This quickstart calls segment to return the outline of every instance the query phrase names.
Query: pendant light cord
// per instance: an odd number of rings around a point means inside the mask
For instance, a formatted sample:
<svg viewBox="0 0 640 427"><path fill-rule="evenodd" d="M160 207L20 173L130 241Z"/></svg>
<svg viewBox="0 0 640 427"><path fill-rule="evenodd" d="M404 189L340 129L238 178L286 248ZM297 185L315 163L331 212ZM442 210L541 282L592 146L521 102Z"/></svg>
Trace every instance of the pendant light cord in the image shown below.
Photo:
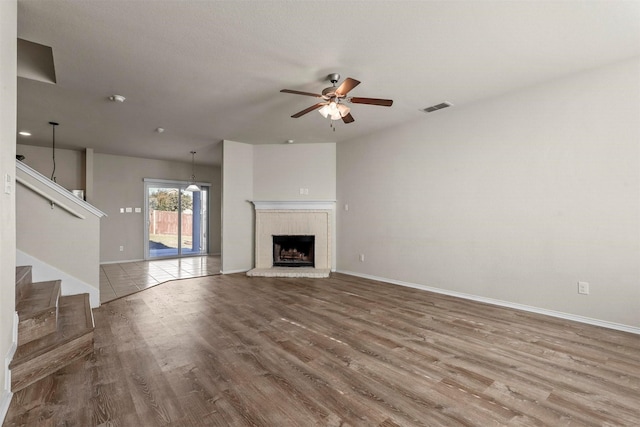
<svg viewBox="0 0 640 427"><path fill-rule="evenodd" d="M55 151L55 127L60 124L59 123L53 122L49 122L50 125L52 125L52 151L53 169L52 173L51 178L52 181L56 182L55 172L56 168Z"/></svg>
<svg viewBox="0 0 640 427"><path fill-rule="evenodd" d="M192 157L192 173L191 180L192 178L192 183L195 184L195 180L194 165L194 157L196 153L195 151L191 151Z"/></svg>

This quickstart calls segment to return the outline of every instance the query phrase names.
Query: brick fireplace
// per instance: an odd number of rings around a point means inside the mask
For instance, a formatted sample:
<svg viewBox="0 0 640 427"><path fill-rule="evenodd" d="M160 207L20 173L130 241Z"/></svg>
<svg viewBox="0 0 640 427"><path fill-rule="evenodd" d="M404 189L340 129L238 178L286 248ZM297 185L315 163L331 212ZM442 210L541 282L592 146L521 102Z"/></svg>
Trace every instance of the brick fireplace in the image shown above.
<svg viewBox="0 0 640 427"><path fill-rule="evenodd" d="M255 212L255 268L246 274L250 276L285 277L328 277L332 266L332 237L334 202L318 201L259 202L254 200ZM301 266L291 267L279 265L274 265L274 236L302 236L313 237L313 247L311 252L313 256L312 266Z"/></svg>

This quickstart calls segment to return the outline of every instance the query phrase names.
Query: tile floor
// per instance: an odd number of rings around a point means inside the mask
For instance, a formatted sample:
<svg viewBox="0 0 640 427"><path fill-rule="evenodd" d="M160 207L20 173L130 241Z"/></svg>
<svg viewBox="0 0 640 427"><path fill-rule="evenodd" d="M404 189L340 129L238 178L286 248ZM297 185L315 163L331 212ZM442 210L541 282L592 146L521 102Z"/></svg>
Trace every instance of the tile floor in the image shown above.
<svg viewBox="0 0 640 427"><path fill-rule="evenodd" d="M102 303L172 280L220 274L221 263L220 256L200 256L194 257L131 262L127 263L105 264L101 265L100 274L100 299Z"/></svg>

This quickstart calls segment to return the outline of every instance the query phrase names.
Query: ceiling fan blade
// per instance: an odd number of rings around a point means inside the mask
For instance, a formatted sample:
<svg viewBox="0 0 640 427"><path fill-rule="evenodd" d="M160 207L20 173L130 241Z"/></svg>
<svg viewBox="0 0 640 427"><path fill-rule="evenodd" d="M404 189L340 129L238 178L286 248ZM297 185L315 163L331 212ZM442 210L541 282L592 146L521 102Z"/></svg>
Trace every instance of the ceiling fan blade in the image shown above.
<svg viewBox="0 0 640 427"><path fill-rule="evenodd" d="M385 106L390 106L393 104L393 100L385 99L367 98L357 97L353 97L348 100L352 103L368 104L372 105Z"/></svg>
<svg viewBox="0 0 640 427"><path fill-rule="evenodd" d="M279 92L286 93L288 93L302 95L310 96L315 97L322 97L322 95L320 94L311 93L307 92L292 90L287 89L283 89Z"/></svg>
<svg viewBox="0 0 640 427"><path fill-rule="evenodd" d="M354 122L355 119L353 117L349 112L348 114L342 117L343 122L346 124Z"/></svg>
<svg viewBox="0 0 640 427"><path fill-rule="evenodd" d="M325 105L327 104L325 102L321 102L314 105L291 116L293 118L298 118Z"/></svg>
<svg viewBox="0 0 640 427"><path fill-rule="evenodd" d="M360 82L360 81L350 78L346 78L343 82L338 88L335 92L336 94L344 96L345 95L354 88L361 83Z"/></svg>

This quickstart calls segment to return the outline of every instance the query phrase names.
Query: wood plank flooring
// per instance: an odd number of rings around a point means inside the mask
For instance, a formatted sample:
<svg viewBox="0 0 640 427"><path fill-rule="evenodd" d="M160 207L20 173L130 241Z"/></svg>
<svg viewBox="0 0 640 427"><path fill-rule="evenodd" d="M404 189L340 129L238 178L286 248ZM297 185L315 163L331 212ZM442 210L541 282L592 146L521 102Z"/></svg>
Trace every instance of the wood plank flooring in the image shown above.
<svg viewBox="0 0 640 427"><path fill-rule="evenodd" d="M161 285L111 302L94 311L96 325L94 354L15 394L4 425L11 426L427 426L640 426L640 336L338 274L326 279L250 278L240 274L182 280Z"/></svg>

